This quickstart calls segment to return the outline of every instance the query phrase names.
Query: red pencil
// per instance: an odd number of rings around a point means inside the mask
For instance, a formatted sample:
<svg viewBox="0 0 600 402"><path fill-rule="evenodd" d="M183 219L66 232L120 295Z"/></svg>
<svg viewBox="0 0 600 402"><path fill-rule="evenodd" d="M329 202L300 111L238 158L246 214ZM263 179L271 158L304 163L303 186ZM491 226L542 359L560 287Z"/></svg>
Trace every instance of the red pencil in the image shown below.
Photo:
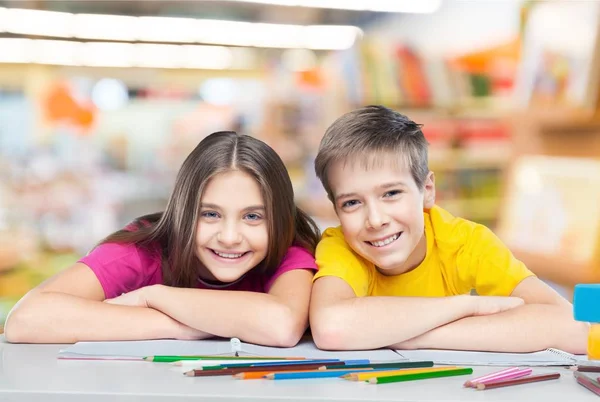
<svg viewBox="0 0 600 402"><path fill-rule="evenodd" d="M476 387L479 390L483 390L503 387L523 384L551 380L560 378L560 373L553 373L551 374L546 374L526 377L515 379L494 382L486 384L477 384Z"/></svg>
<svg viewBox="0 0 600 402"><path fill-rule="evenodd" d="M583 374L576 372L575 371L574 376L579 384L583 386L592 392L600 396L600 390L599 383L591 378L590 378Z"/></svg>
<svg viewBox="0 0 600 402"><path fill-rule="evenodd" d="M581 366L576 366L576 371L583 372L600 372L600 366L589 366L579 365Z"/></svg>

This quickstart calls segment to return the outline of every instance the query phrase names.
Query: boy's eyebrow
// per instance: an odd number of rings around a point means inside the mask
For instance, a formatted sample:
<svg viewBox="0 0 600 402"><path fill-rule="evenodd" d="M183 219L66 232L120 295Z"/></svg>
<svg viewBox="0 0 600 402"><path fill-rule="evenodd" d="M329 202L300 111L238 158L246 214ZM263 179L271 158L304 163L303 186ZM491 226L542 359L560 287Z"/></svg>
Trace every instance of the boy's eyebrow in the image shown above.
<svg viewBox="0 0 600 402"><path fill-rule="evenodd" d="M402 181L397 181L395 182L386 183L384 184L379 186L379 188L386 189L393 187L400 186L406 186L406 183ZM335 199L337 201L344 198L356 197L359 195L356 193L343 193L336 196Z"/></svg>
<svg viewBox="0 0 600 402"><path fill-rule="evenodd" d="M405 182L401 181L397 181L395 182L387 183L380 186L382 188L386 189L392 187L401 186L405 186L406 184Z"/></svg>

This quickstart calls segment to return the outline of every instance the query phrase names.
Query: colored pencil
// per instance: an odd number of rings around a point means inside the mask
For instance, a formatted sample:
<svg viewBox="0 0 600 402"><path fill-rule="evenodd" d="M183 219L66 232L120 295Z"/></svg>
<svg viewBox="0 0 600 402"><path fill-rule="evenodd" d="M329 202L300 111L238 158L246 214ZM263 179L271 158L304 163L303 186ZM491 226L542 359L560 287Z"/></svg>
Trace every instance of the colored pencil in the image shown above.
<svg viewBox="0 0 600 402"><path fill-rule="evenodd" d="M224 360L186 360L176 361L169 364L176 366L186 366L194 368L204 367L208 366L225 365L231 365L238 364L241 366L250 366L257 363L278 363L283 360L243 360L243 363L231 363L237 361L228 360ZM305 362L308 360L290 360L289 362Z"/></svg>
<svg viewBox="0 0 600 402"><path fill-rule="evenodd" d="M281 373L283 371L260 371L262 372L256 371L258 372L242 372L234 375L234 378L239 379L261 379L273 374ZM313 370L300 370L296 371L288 371L295 373L303 373L322 372L322 370L317 371ZM329 370L327 371L331 372L339 372L336 376L340 376L339 370L345 372L348 370L341 368ZM367 370L371 369L364 369Z"/></svg>
<svg viewBox="0 0 600 402"><path fill-rule="evenodd" d="M312 359L307 359L303 361L288 361L260 363L254 363L251 365L255 367L258 366L267 366L283 365L288 366L286 365L305 364L312 364L317 363L321 365L330 365L328 364L336 365L340 363L345 364L345 361L337 359L318 359L310 360Z"/></svg>
<svg viewBox="0 0 600 402"><path fill-rule="evenodd" d="M224 368L208 370L202 370L196 369L185 372L184 375L193 377L208 376L214 376L233 375L245 372L264 372L271 373L281 371L292 371L317 370L321 366L317 363L312 365L298 366L299 365L287 366L273 366L251 367Z"/></svg>
<svg viewBox="0 0 600 402"><path fill-rule="evenodd" d="M302 357L257 357L223 356L196 356L192 355L180 356L156 355L158 356L148 356L143 358L143 360L154 362L167 362L169 363L178 361L193 360L306 360Z"/></svg>
<svg viewBox="0 0 600 402"><path fill-rule="evenodd" d="M394 376L394 375L409 374L427 372L441 371L445 371L454 369L461 368L456 366L446 366L448 367L424 368L395 370L392 370L383 372L378 370L373 372L357 373L351 373L343 376L342 378L351 381L365 381L375 377Z"/></svg>
<svg viewBox="0 0 600 402"><path fill-rule="evenodd" d="M359 364L354 364L350 365L346 364L349 368L372 368L376 369L391 368L397 369L414 368L418 368L433 367L434 363L431 361L421 361L419 362L399 362L381 363ZM323 366L322 365L322 369L327 369L332 365L328 364Z"/></svg>
<svg viewBox="0 0 600 402"><path fill-rule="evenodd" d="M314 363L308 363L308 360L307 363L295 364L283 364L261 365L229 365L227 364L215 366L205 366L195 369L200 370L218 370L226 368L229 369L238 369L242 371L249 371L246 369L256 369L262 371L270 370L275 371L279 370L281 368L289 368L296 369L300 370L306 368L315 369L319 369L322 367L322 363L318 362ZM332 362L328 367L334 368L345 367L344 362Z"/></svg>
<svg viewBox="0 0 600 402"><path fill-rule="evenodd" d="M494 378L500 375L502 375L508 373L516 372L520 370L519 367L513 367L505 369L495 372L482 376L466 381L463 385L463 386L468 387L472 387L475 383Z"/></svg>
<svg viewBox="0 0 600 402"><path fill-rule="evenodd" d="M372 384L380 384L400 382L418 380L434 378L454 376L465 375L473 374L471 373L473 372L472 368L462 368L450 370L429 372L411 374L397 375L398 376L377 377L369 379L368 382Z"/></svg>
<svg viewBox="0 0 600 402"><path fill-rule="evenodd" d="M575 367L575 370L581 372L600 372L600 366L590 366L580 365Z"/></svg>
<svg viewBox="0 0 600 402"><path fill-rule="evenodd" d="M532 372L532 368L523 369L518 371L501 374L497 376L491 378L480 380L472 383L472 387L476 387L479 384L487 384L494 383L500 381L509 380L529 376Z"/></svg>
<svg viewBox="0 0 600 402"><path fill-rule="evenodd" d="M365 369L356 369L352 370L344 369L322 370L318 370L301 372L277 372L268 374L264 377L271 380L307 379L314 378L325 378L340 377L346 374L357 372L374 370L367 368Z"/></svg>
<svg viewBox="0 0 600 402"><path fill-rule="evenodd" d="M596 379L593 378L588 375L585 374L577 371L573 373L574 377L577 378L582 377L592 382L596 387L600 388L600 380Z"/></svg>
<svg viewBox="0 0 600 402"><path fill-rule="evenodd" d="M578 383L597 395L600 396L600 387L598 386L598 382L582 374L580 374L576 372L575 375L574 375Z"/></svg>
<svg viewBox="0 0 600 402"><path fill-rule="evenodd" d="M504 380L483 384L480 383L476 385L476 390L483 390L523 384L552 380L560 378L560 373L553 373L551 374L547 374L532 376L525 377L516 379Z"/></svg>

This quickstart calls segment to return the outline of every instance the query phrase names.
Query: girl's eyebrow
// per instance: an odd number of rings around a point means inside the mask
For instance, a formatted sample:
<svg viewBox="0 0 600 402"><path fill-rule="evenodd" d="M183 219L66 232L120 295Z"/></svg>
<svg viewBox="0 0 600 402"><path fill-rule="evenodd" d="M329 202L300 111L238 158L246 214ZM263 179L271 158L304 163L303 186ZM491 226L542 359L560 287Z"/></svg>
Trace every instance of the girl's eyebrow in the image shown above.
<svg viewBox="0 0 600 402"><path fill-rule="evenodd" d="M260 210L264 211L265 209L264 205L254 205L246 207L241 211L255 211ZM222 209L219 205L211 203L201 203L201 208L217 209L218 210Z"/></svg>
<svg viewBox="0 0 600 402"><path fill-rule="evenodd" d="M260 210L264 211L265 209L266 208L262 205L257 205L253 206L250 206L243 209L243 211L253 211Z"/></svg>

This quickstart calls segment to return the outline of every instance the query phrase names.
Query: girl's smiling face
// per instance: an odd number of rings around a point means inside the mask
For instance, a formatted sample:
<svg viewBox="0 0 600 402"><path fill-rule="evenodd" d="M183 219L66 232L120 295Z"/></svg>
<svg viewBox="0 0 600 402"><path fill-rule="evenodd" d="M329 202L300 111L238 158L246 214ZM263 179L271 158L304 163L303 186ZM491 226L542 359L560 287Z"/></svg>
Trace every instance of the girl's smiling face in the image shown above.
<svg viewBox="0 0 600 402"><path fill-rule="evenodd" d="M222 282L232 282L238 279L260 263L267 256L268 246L268 229L265 206L260 187L254 178L245 172L237 170L231 170L219 174L210 179L204 189L201 199L201 207L196 232L196 255L209 272L199 274L203 279L216 280Z"/></svg>

